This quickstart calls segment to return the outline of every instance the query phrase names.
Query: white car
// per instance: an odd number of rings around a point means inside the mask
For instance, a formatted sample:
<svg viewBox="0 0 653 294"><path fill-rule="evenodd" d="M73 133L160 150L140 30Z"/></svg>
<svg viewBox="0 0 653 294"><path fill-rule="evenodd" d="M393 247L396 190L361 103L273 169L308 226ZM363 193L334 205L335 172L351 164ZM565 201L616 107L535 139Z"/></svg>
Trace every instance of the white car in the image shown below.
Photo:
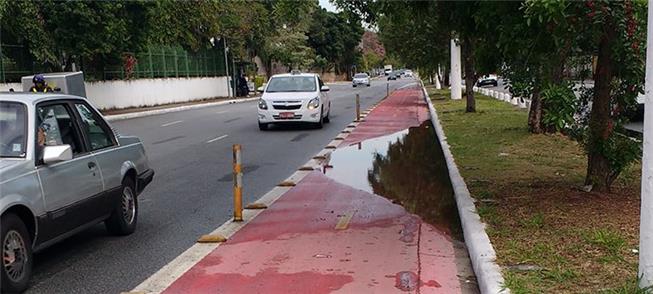
<svg viewBox="0 0 653 294"><path fill-rule="evenodd" d="M404 73L404 77L413 77L413 72L410 70L406 70Z"/></svg>
<svg viewBox="0 0 653 294"><path fill-rule="evenodd" d="M358 73L354 75L352 82L353 87L357 87L359 85L365 85L369 87L371 85L370 82L370 78L368 74L366 73Z"/></svg>
<svg viewBox="0 0 653 294"><path fill-rule="evenodd" d="M269 124L306 122L314 124L318 128L322 128L323 124L329 122L330 107L331 105L328 95L329 87L325 85L318 74L293 72L289 74L281 74L272 76L266 86L259 90L263 92L261 98L258 103L258 124L260 130L267 130Z"/></svg>

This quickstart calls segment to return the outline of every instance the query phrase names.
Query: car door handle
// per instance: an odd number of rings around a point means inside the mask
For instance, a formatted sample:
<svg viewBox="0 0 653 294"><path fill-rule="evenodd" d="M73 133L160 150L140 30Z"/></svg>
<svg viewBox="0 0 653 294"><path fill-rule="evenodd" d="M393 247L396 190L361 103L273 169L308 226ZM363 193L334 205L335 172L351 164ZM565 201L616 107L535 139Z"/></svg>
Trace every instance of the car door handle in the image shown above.
<svg viewBox="0 0 653 294"><path fill-rule="evenodd" d="M96 165L94 162L89 162L88 164L88 168L91 169L95 169Z"/></svg>

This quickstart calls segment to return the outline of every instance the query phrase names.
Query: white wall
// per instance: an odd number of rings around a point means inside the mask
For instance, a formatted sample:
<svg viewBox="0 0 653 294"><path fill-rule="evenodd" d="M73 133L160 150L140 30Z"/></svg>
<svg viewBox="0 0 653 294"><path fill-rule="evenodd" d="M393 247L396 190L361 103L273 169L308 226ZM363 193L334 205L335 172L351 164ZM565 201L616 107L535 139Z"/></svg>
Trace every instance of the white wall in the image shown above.
<svg viewBox="0 0 653 294"><path fill-rule="evenodd" d="M86 91L88 99L98 108L103 109L122 108L157 105L162 104L184 102L216 97L228 97L227 77L213 77L211 78L179 78L157 79L142 79L126 81L120 80L113 81L91 82L86 82Z"/></svg>
<svg viewBox="0 0 653 294"><path fill-rule="evenodd" d="M19 83L0 83L0 91L8 91L13 88L16 91L22 91L22 85Z"/></svg>
<svg viewBox="0 0 653 294"><path fill-rule="evenodd" d="M172 103L187 102L191 101L217 97L228 97L228 92L227 77L212 77L208 78L178 78L156 79L141 79L125 81L121 80L93 82L86 82L86 91L87 97L96 108L103 109L115 109L144 106L148 106ZM12 87L19 92L22 88L19 84L0 84L0 91L5 91Z"/></svg>

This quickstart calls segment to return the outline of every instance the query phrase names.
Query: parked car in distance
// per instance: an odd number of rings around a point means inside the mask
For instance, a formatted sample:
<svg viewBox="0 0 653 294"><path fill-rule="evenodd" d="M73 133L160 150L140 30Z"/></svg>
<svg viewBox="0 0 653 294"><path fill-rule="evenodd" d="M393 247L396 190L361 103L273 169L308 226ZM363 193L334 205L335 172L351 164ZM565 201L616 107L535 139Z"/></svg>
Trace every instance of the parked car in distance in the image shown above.
<svg viewBox="0 0 653 294"><path fill-rule="evenodd" d="M362 85L371 86L370 82L370 78L368 74L366 73L358 73L354 75L352 82L353 87L357 87L358 85Z"/></svg>
<svg viewBox="0 0 653 294"><path fill-rule="evenodd" d="M413 77L413 73L412 70L405 70L404 73L404 77L411 77L411 78Z"/></svg>
<svg viewBox="0 0 653 294"><path fill-rule="evenodd" d="M389 74L387 79L388 81L391 80L397 80L397 76L398 77L395 73L390 73L390 76Z"/></svg>
<svg viewBox="0 0 653 294"><path fill-rule="evenodd" d="M289 74L281 74L272 76L266 86L259 89L263 93L258 103L258 124L260 130L267 130L270 124L297 123L303 122L312 123L318 128L322 128L324 123L328 124L331 104L329 97L327 93L330 89L323 82L318 74L310 73L301 73L295 71Z"/></svg>
<svg viewBox="0 0 653 294"><path fill-rule="evenodd" d="M91 106L84 98L56 93L16 93L0 94L0 211L1 223L0 232L2 263L0 273L2 293L20 292L27 288L32 273L33 259L32 254L102 221L110 233L118 235L127 235L135 232L138 216L137 197L152 180L155 173L149 166L143 145L138 137L117 135L96 109Z"/></svg>
<svg viewBox="0 0 653 294"><path fill-rule="evenodd" d="M495 75L489 74L491 75L486 75L478 79L477 84L478 87L481 87L487 85L491 85L495 87L498 86L498 77Z"/></svg>

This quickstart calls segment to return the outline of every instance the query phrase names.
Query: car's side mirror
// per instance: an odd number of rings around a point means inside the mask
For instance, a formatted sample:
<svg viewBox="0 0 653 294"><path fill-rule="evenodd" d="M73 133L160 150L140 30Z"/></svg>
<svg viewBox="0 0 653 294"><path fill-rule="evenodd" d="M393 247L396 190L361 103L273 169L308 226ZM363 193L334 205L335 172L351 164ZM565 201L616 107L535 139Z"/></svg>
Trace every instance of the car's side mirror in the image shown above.
<svg viewBox="0 0 653 294"><path fill-rule="evenodd" d="M70 160L73 158L72 150L71 146L66 144L67 145L45 146L43 149L43 164L50 164Z"/></svg>
<svg viewBox="0 0 653 294"><path fill-rule="evenodd" d="M320 91L322 92L326 92L330 91L330 88L327 86L325 85L321 87Z"/></svg>
<svg viewBox="0 0 653 294"><path fill-rule="evenodd" d="M264 92L265 88L264 86L260 86L262 87L258 87L257 90L259 92Z"/></svg>

